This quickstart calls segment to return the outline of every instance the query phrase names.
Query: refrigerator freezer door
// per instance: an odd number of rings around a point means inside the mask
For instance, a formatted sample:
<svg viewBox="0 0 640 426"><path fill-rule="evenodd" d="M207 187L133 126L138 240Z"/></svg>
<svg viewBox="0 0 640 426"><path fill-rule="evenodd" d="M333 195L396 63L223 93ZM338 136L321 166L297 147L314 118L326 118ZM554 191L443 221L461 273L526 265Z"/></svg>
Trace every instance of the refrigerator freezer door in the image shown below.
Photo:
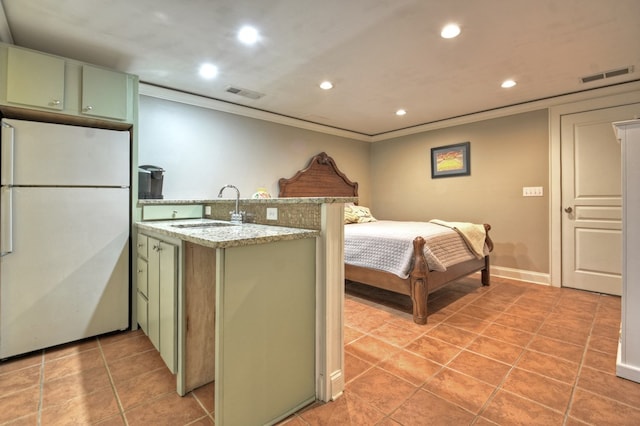
<svg viewBox="0 0 640 426"><path fill-rule="evenodd" d="M129 301L128 253L129 249L129 189L110 188L13 188L13 252L0 258L0 359L128 327Z"/></svg>
<svg viewBox="0 0 640 426"><path fill-rule="evenodd" d="M9 119L2 119L3 127L7 125L13 127L13 185L20 186L26 185L33 186L49 185L62 186L109 186L128 187L130 183L130 135L128 131L119 131ZM3 142L8 131L3 130ZM6 157L5 149L3 145L3 157Z"/></svg>

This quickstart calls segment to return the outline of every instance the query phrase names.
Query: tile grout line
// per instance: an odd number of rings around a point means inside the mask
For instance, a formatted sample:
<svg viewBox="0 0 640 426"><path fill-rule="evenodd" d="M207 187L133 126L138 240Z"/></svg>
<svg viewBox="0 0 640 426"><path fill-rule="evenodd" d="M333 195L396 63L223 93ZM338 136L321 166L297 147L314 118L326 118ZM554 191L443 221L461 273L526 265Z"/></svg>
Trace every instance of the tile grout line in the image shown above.
<svg viewBox="0 0 640 426"><path fill-rule="evenodd" d="M214 413L209 413L204 404L196 394L194 391L190 391L191 396L194 398L203 410L205 412L205 416L202 417L210 417L213 421L214 419L212 414ZM215 402L215 397L214 400ZM200 419L202 418L201 416Z"/></svg>
<svg viewBox="0 0 640 426"><path fill-rule="evenodd" d="M578 386L578 382L583 369L584 363L589 345L592 335L595 324L595 317L596 319L595 312L589 329L589 333L586 342L585 341L583 352L579 364L575 379L570 392L569 401L564 415L564 419L563 424L566 424L569 419L575 393ZM600 299L596 306L596 313L599 308L600 304ZM582 421L581 419L578 420Z"/></svg>
<svg viewBox="0 0 640 426"><path fill-rule="evenodd" d="M483 406L479 411L474 421L478 421L484 412L493 400L499 391L507 392L527 400L543 406L553 410L553 408L524 396L511 392L503 388L503 387L509 376L517 367L517 365L524 355L526 350L530 350L529 348L532 342L539 333L548 318L550 313L559 303L559 298L556 298L555 302L551 310L549 310L545 316L544 320L540 322L535 331L531 332L531 337L520 353L516 360L511 363L509 369L501 381L496 387ZM515 305L516 303L522 296L522 295L515 299L511 306Z"/></svg>
<svg viewBox="0 0 640 426"><path fill-rule="evenodd" d="M574 385L572 389L569 407L571 407L575 391L578 387L578 380L584 367L590 368L605 374L610 374L610 373L603 371L596 367L592 367L584 364L591 339L593 336L593 331L595 327L596 319L596 315L594 315L588 338L583 353ZM627 406L638 411L638 407L615 398L610 398L609 396L595 392L590 389L581 388L581 390L599 398L603 398L607 400L615 402L619 404ZM596 309L596 313L600 308L601 304L599 300ZM600 294L600 298L604 296L604 294ZM569 410L568 408L567 415L568 417ZM583 421L582 419L578 419L579 421Z"/></svg>
<svg viewBox="0 0 640 426"><path fill-rule="evenodd" d="M583 344L582 351L577 362L571 361L570 359L562 357L554 353L549 353L540 349L536 350L532 347L535 337L549 339L555 341L562 341L559 336L550 335L544 330L545 324L549 326L553 326L554 320L557 316L551 316L556 312L565 317L564 313L555 310L562 305L564 301L568 301L567 297L572 298L575 296L571 293L564 294L552 293L556 296L552 300L545 298L544 315L534 329L530 330L525 330L531 337L525 345L515 344L522 348L517 358L512 362L508 363L510 367L502 380L496 387L493 392L487 400L484 406L480 409L472 422L473 425L479 421L481 413L486 410L486 407L495 396L496 393L501 390L508 393L519 397L546 408L556 413L561 421L565 424L569 421L571 408L574 401L573 399L581 373L585 367L590 367L586 362L587 354L590 348L590 344L596 336L593 333L598 325L597 317L597 313L602 311L606 305L601 298L597 300L596 309L596 314L591 319L589 323L590 327L586 340ZM544 374L536 371L525 369L524 370L557 382L564 383L568 386L567 392L568 396L567 403L563 411L562 406L555 408L537 400L512 392L503 388L509 375L516 369L518 364L527 350L569 362L575 366L575 374L570 381L566 382L551 376L547 376ZM447 312L447 315L439 323L454 315L456 312L460 312L466 307L483 298L482 296L462 305L457 305L457 309L452 312ZM516 327L497 323L494 319L485 327L479 332L474 333L478 335L483 332L492 324L498 324L505 328L520 330ZM517 296L515 300L510 300L508 304L510 306L514 305L522 298L523 294ZM386 342L383 338L379 338L373 335L374 330L362 334L368 335ZM525 311L522 315L515 315L516 318L521 318L526 319ZM604 397L625 405L630 405L615 399ZM469 331L462 327L455 325L449 325L465 331ZM386 417L391 418L392 414L398 410L396 408ZM566 324L555 327L567 328ZM584 388L585 392L596 394ZM427 390L419 386L417 390ZM431 393L439 398L446 400L438 395ZM472 342L469 342L464 348L468 347ZM495 337L485 336L493 340ZM470 412L462 406L461 408L468 412ZM572 315L568 311L565 315ZM421 335L428 335L428 331ZM358 340L363 336L358 337L354 342ZM448 366L451 360L444 365ZM528 301L523 299L526 305ZM494 339L499 341L504 341L501 339ZM398 347L400 346L390 343L394 346ZM406 345L400 349L406 349ZM374 366L380 364L378 361ZM420 335L413 340L420 338ZM537 294L532 294L532 296L537 296ZM500 312L505 313L504 309ZM505 341L509 343L512 341ZM415 392L411 394L416 395ZM478 355L487 356L482 354ZM356 376L354 380L358 378ZM454 403L454 405L460 406ZM436 339L437 337L432 337ZM454 345L459 347L459 345ZM602 395L597 396L602 397ZM632 408L637 408L629 406Z"/></svg>
<svg viewBox="0 0 640 426"><path fill-rule="evenodd" d="M124 409L115 385L110 368L103 350L102 343L99 338L96 338L98 347L102 358L106 368L109 379L109 381L117 403L120 416L121 416L125 426L128 426L128 421L125 415Z"/></svg>
<svg viewBox="0 0 640 426"><path fill-rule="evenodd" d="M399 406L392 410L389 414L385 414L384 418L396 421L392 416L400 407L420 391L428 392L435 397L452 404L473 415L474 419L472 423L478 418L478 414L474 413L468 409L440 396L425 388L424 387L431 379L446 369L448 364L463 351L474 341L481 335L473 332L477 336L463 346L457 345L453 345L461 350L450 360L444 364L437 363L441 367L430 378L420 385L416 386L416 388ZM471 301L453 310L433 327L416 337L404 346L401 347L394 344L391 345L400 349L425 359L422 355L409 350L406 347L412 342L422 337L427 336L429 331L444 323L448 319L461 312L462 309L470 305L474 301ZM383 360L379 360L376 364L372 364L372 366L357 376L352 379L352 381L363 375L374 368L378 367ZM411 382L381 367L380 368L384 371L403 381L413 385ZM377 328L366 332L355 341L365 336L368 336L382 341L371 333L379 328ZM452 344L436 337L428 336L431 338L442 341L448 344ZM462 328L451 325L449 326L465 331L469 331ZM484 331L489 325L483 328ZM363 359L361 358L356 356L356 358Z"/></svg>
<svg viewBox="0 0 640 426"><path fill-rule="evenodd" d="M482 414L491 403L499 391L502 390L507 391L502 388L511 373L516 367L516 365L523 355L525 351L541 327L544 321L543 321L532 335L532 336L527 345L523 347L519 355L513 362L509 363L510 367L500 382L495 387L485 402L475 414L471 424L475 424L482 418ZM478 333L477 337L467 344L464 349L465 350L476 340L482 335ZM515 305L516 303L522 296L520 294L513 302L509 303L510 307ZM494 318L482 331L488 329L491 324L501 324L496 323ZM470 350L471 353L486 357L486 355ZM488 336L483 336L486 338L501 341ZM504 309L496 318L500 317L505 311ZM486 358L493 359L490 356ZM513 328L511 327L504 326L508 328ZM501 362L503 361L495 360Z"/></svg>
<svg viewBox="0 0 640 426"><path fill-rule="evenodd" d="M37 414L36 418L37 424L39 426L42 424L42 420L43 402L44 397L45 363L45 352L46 351L42 350L41 355L40 372L39 395Z"/></svg>
<svg viewBox="0 0 640 426"><path fill-rule="evenodd" d="M428 336L428 333L431 330L439 325L444 324L446 320L461 312L464 308L469 306L478 299L482 298L484 294L477 298L464 304L456 309L453 310L433 327L426 331L421 334L417 337L412 340L412 342L424 336ZM417 387L417 391L411 394L412 397L418 390L423 390L432 394L436 396L441 399L443 398L424 388L424 386L428 381L447 368L447 365L456 357L454 357L445 364L436 363L441 365L440 369L421 385ZM460 349L456 356L469 347L480 335L481 333L471 332L477 336L474 338L464 346L458 345L453 345ZM365 373L378 366L382 361L378 361L376 364L372 364L372 366L364 371L360 374L352 379L352 381L365 374ZM363 332L363 336L361 336L354 340L355 342L363 337L367 336L378 339L378 338L370 333L374 330ZM399 348L417 356L424 358L423 356L405 348L408 344ZM477 418L479 414L472 413L471 411L466 408L454 403L455 405L472 414ZM482 330L482 331L486 330L495 321L490 321ZM469 330L453 325L448 325L450 326L459 329L463 331L469 332ZM390 372L389 373L408 383L413 384L405 379ZM442 341L445 343L452 344L433 336L429 336L431 338ZM352 354L352 355L364 361L361 357L358 357ZM514 305L515 301L510 303L510 305ZM484 404L480 409L484 408ZM475 319L482 320L477 318L473 317ZM492 394L489 399L493 396L493 392ZM392 345L397 347L397 345ZM470 351L474 353L476 352Z"/></svg>
<svg viewBox="0 0 640 426"><path fill-rule="evenodd" d="M490 404L497 393L501 390L513 394L513 393L502 388L510 373L515 369L518 362L523 356L525 351L529 347L535 336L537 336L544 323L547 319L551 310L546 313L544 320L540 323L535 331L530 333L532 336L527 345L523 346L521 352L513 362L509 363L510 367L508 371L503 378L500 383L498 383L483 405L474 416L472 423L473 425L482 418L482 414ZM481 336L481 333L474 333L478 335L461 350L468 350L467 348L476 340ZM515 395L546 407L553 410L552 408L538 402L514 393ZM502 325L495 322L494 318L487 326L482 329L482 331L486 330L492 324ZM519 295L515 300L509 303L509 306L514 306L518 300L523 296ZM502 340L493 338L485 335L486 338L502 342ZM482 356L487 356L482 354L470 350L470 352ZM455 357L442 367L445 368ZM469 410L454 403L455 405L464 409L470 412ZM560 302L556 300L553 307L554 307ZM452 325L451 326L467 331L469 331ZM469 377L473 377L461 372L460 373ZM461 308L454 312L461 312L462 308ZM501 310L501 314L505 314L505 310ZM464 306L469 306L472 302ZM508 328L512 328L514 327L504 326ZM483 294L478 299L484 296ZM504 343L513 344L508 342Z"/></svg>
<svg viewBox="0 0 640 426"><path fill-rule="evenodd" d="M424 384L416 386L406 379L386 370L379 366L382 362L392 357L392 355L381 360L377 360L374 364L356 355L350 354L352 356L363 361L371 364L372 365L353 378L348 382L353 382L375 368L379 368L383 371L415 387L415 390L400 404L389 413L383 413L383 420L388 419L397 422L392 416L400 407L420 391L421 391ZM392 324L385 320L384 324L371 330L366 331L351 327L353 329L363 333L363 334L348 344L353 343L365 337L370 337L386 343L389 343L371 334L374 331L387 324ZM400 346L393 344L391 344L394 348L412 353L414 353L406 349L407 345L425 335L426 335L427 331L425 331L404 346ZM375 309L375 307L366 305L368 309L371 308ZM437 371L440 372L445 367L443 366ZM360 399L357 395L353 395L353 397ZM421 355L415 354L419 357L423 358ZM345 391L346 387L347 383L345 383Z"/></svg>

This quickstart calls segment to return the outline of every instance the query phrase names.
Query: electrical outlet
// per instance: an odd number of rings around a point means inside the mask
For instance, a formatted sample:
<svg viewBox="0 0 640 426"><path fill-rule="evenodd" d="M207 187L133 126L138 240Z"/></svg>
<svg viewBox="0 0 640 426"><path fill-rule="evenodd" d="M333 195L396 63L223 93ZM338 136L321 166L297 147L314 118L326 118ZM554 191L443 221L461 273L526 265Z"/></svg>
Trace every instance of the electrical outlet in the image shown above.
<svg viewBox="0 0 640 426"><path fill-rule="evenodd" d="M210 216L211 214L211 206L205 206L205 215Z"/></svg>
<svg viewBox="0 0 640 426"><path fill-rule="evenodd" d="M278 209L276 208L267 208L266 211L266 219L269 220L277 220L278 218Z"/></svg>
<svg viewBox="0 0 640 426"><path fill-rule="evenodd" d="M539 186L537 187L523 187L523 197L539 197L543 196L543 187Z"/></svg>

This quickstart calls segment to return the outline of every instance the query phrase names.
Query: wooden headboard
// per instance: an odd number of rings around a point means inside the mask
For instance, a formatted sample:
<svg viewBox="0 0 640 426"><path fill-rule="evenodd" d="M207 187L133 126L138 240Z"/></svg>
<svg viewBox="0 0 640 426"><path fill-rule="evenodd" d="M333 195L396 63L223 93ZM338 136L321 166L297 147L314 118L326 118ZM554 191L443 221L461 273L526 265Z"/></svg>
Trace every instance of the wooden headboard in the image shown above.
<svg viewBox="0 0 640 426"><path fill-rule="evenodd" d="M358 183L350 181L337 167L333 159L324 152L323 152L311 158L306 168L299 171L291 178L281 178L279 181L279 197L357 197L358 193Z"/></svg>

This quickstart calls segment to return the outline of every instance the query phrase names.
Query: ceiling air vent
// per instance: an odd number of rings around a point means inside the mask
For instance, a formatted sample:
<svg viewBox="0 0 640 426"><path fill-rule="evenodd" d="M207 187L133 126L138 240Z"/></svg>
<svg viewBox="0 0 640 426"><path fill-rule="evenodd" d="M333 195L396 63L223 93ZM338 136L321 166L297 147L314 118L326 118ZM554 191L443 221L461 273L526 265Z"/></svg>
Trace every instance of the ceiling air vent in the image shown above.
<svg viewBox="0 0 640 426"><path fill-rule="evenodd" d="M234 94L248 98L256 100L262 98L265 94L250 90L232 86L228 86L230 87L227 87L226 92Z"/></svg>
<svg viewBox="0 0 640 426"><path fill-rule="evenodd" d="M581 80L582 83L587 83L595 81L619 76L629 74L633 72L633 66L629 66L627 67L609 71L598 73L593 75L582 77Z"/></svg>

